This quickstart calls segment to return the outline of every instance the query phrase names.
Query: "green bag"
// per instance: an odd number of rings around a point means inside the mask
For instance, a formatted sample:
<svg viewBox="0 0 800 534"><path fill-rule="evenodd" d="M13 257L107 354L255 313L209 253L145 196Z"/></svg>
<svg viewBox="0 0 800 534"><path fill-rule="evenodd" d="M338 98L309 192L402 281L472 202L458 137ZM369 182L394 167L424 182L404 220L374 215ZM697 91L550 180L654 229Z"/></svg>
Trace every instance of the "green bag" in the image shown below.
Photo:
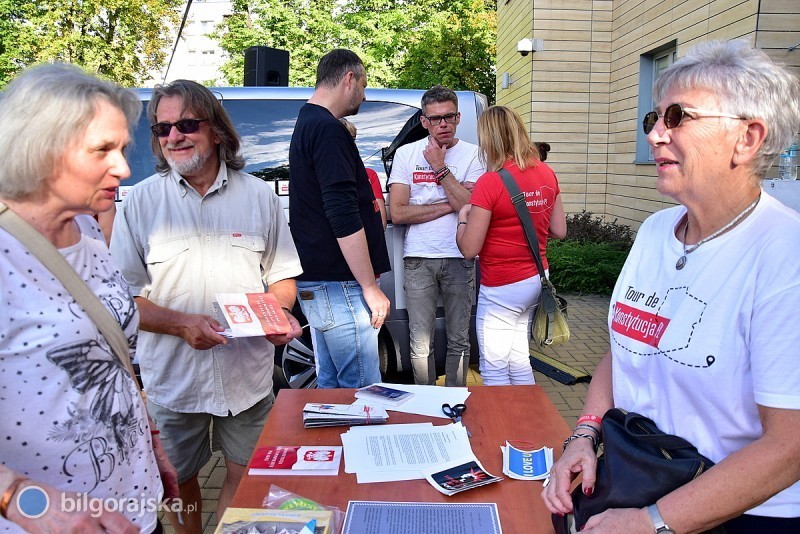
<svg viewBox="0 0 800 534"><path fill-rule="evenodd" d="M542 276L542 288L540 300L531 323L531 339L538 345L543 347L561 344L568 341L570 337L570 332L568 322L567 301L562 297L557 295L554 286L546 277Z"/></svg>

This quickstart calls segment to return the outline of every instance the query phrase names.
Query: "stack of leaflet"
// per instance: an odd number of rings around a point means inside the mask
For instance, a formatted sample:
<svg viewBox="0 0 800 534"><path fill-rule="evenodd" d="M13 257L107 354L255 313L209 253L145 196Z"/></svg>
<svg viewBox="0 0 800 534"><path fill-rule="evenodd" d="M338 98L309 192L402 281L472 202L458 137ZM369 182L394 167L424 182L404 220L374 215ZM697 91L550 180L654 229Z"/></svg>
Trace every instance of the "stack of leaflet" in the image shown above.
<svg viewBox="0 0 800 534"><path fill-rule="evenodd" d="M355 393L355 398L363 400L367 402L376 402L391 407L396 407L412 398L414 393L401 389L390 387L384 384L378 383L359 389Z"/></svg>
<svg viewBox="0 0 800 534"><path fill-rule="evenodd" d="M524 480L542 480L548 477L553 464L553 449L546 447L535 449L531 444L523 442L519 442L520 445L528 445L524 447L516 447L507 441L505 447L501 446L501 450L503 455L503 472L508 476L515 479Z"/></svg>
<svg viewBox="0 0 800 534"><path fill-rule="evenodd" d="M338 475L342 452L342 446L332 446L319 445L315 446L266 446L258 448L254 453L250 463L249 475L321 475L334 476Z"/></svg>
<svg viewBox="0 0 800 534"><path fill-rule="evenodd" d="M303 410L303 423L305 428L311 428L339 426L382 424L387 421L388 415L385 409L381 406L362 404L335 404L307 403Z"/></svg>
<svg viewBox="0 0 800 534"><path fill-rule="evenodd" d="M356 473L358 483L365 483L425 479L425 472L456 460L466 458L475 459L465 428L460 424L450 424L436 427L430 423L412 423L410 424L390 424L372 427L363 426L350 428L348 432L341 435L345 460L345 473Z"/></svg>
<svg viewBox="0 0 800 534"><path fill-rule="evenodd" d="M440 492L450 496L460 492L501 481L502 477L494 476L487 471L474 456L470 458L466 457L425 471L425 478Z"/></svg>

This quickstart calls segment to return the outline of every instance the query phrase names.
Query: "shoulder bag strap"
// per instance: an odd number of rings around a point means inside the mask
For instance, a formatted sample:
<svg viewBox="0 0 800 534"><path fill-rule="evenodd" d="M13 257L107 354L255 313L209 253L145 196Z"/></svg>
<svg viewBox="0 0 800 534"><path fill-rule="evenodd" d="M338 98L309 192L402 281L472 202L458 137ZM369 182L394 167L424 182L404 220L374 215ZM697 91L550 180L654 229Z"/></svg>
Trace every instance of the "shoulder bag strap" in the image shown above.
<svg viewBox="0 0 800 534"><path fill-rule="evenodd" d="M522 226L540 276L544 280L548 280L541 259L537 235L533 226L532 220L526 204L524 195L521 191L508 170L501 168L498 172L504 183L511 197L512 202L515 207Z"/></svg>
<svg viewBox="0 0 800 534"><path fill-rule="evenodd" d="M119 324L88 286L68 263L51 242L0 201L0 226L22 243L65 287L93 321L121 362L130 373L138 389L138 383L131 363L127 338Z"/></svg>

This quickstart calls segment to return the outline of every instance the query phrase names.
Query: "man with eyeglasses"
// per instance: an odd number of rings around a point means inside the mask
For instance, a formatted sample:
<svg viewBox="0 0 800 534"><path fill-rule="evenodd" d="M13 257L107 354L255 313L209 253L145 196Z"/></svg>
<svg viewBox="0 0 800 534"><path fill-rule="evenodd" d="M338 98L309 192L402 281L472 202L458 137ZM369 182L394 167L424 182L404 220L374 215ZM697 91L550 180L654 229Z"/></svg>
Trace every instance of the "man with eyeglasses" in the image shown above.
<svg viewBox="0 0 800 534"><path fill-rule="evenodd" d="M445 386L465 386L470 353L469 326L475 288L474 260L464 260L456 244L457 213L469 201L473 185L485 170L479 159L477 146L458 139L455 134L460 118L457 95L449 88L437 85L425 92L421 101L422 114L420 121L429 134L425 139L401 147L396 151L390 180L390 212L393 223L408 225L404 246L404 286L409 322L412 370L416 384L433 384L436 380L433 340L437 306L440 294L444 305L447 337L447 351L445 367Z"/></svg>
<svg viewBox="0 0 800 534"><path fill-rule="evenodd" d="M276 193L266 182L241 171L245 163L239 152L240 139L223 107L211 91L195 82L179 80L155 88L147 109L158 173L132 187L119 209L112 234L111 253L121 266L139 308L141 320L137 353L149 408L167 453L178 471L180 494L184 509L181 517L171 513L170 522L177 532L202 532L202 500L197 475L211 457L209 430L213 427L213 447L223 449L227 470L216 510L218 518L232 499L274 400L272 389L274 347L302 334L299 324L289 311L295 302L295 277L301 273L301 265ZM293 330L285 335L228 339L222 335L223 323L215 293L262 293L267 291L275 295Z"/></svg>

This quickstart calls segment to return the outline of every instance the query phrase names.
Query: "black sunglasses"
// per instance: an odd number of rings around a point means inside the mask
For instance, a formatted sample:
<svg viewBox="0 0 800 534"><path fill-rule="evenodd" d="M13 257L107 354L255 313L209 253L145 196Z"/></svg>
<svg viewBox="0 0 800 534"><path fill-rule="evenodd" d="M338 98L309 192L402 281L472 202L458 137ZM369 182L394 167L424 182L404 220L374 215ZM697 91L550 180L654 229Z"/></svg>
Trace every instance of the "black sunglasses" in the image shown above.
<svg viewBox="0 0 800 534"><path fill-rule="evenodd" d="M168 137L173 126L182 134L191 134L196 132L199 130L201 121L202 122L208 121L208 119L182 119L173 123L165 122L160 122L151 126L151 131L158 137Z"/></svg>
<svg viewBox="0 0 800 534"><path fill-rule="evenodd" d="M659 115L656 111L652 111L646 114L642 122L643 129L645 134L649 134L655 126L660 116L663 117L664 123L666 127L671 129L676 128L681 124L685 117L692 119L711 118L729 118L733 119L744 120L744 118L739 116L713 111L684 107L677 103L673 103L665 109L663 115Z"/></svg>
<svg viewBox="0 0 800 534"><path fill-rule="evenodd" d="M454 124L459 113L451 113L441 116L424 116L430 124L435 126L440 125L443 119L447 124Z"/></svg>

